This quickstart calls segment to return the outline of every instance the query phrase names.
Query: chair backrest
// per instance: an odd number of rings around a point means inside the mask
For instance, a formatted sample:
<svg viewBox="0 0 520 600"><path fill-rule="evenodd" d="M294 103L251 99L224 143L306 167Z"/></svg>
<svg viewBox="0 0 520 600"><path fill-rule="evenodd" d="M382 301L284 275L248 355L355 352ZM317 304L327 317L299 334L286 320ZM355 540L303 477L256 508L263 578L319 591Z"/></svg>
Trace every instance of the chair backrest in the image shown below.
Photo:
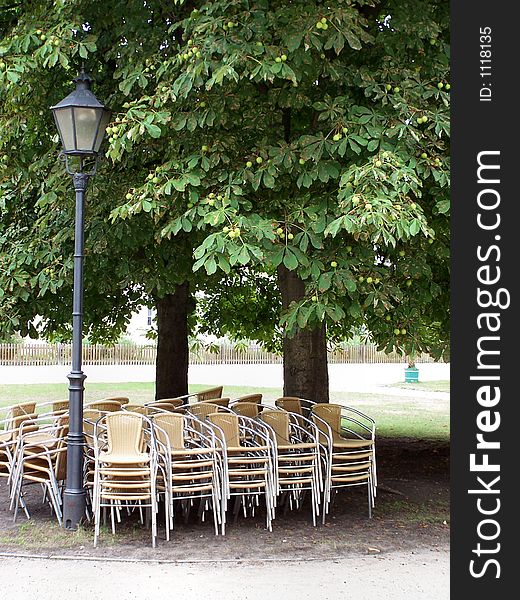
<svg viewBox="0 0 520 600"><path fill-rule="evenodd" d="M279 407L288 412L295 413L299 415L303 415L303 411L301 402L298 397L280 397L275 402L275 406Z"/></svg>
<svg viewBox="0 0 520 600"><path fill-rule="evenodd" d="M25 403L12 406L9 410L8 414L10 418L18 417L29 414L34 414L36 406L36 402L28 402L30 403Z"/></svg>
<svg viewBox="0 0 520 600"><path fill-rule="evenodd" d="M108 397L103 399L103 400L108 401L112 401L117 402L121 405L128 404L129 402L129 398L127 397Z"/></svg>
<svg viewBox="0 0 520 600"><path fill-rule="evenodd" d="M102 400L96 401L90 403L86 405L86 408L100 411L105 412L116 412L121 410L121 403L117 401L113 400Z"/></svg>
<svg viewBox="0 0 520 600"><path fill-rule="evenodd" d="M163 438L166 435L172 449L182 449L185 447L184 438L184 432L185 418L183 414L177 413L157 414L152 417L153 422L160 429L156 429L156 436L159 441L164 444L167 440Z"/></svg>
<svg viewBox="0 0 520 600"><path fill-rule="evenodd" d="M152 402L146 404L146 406L151 407L155 407L162 408L166 410L173 410L183 405L183 400L179 398L169 398L167 399L163 399Z"/></svg>
<svg viewBox="0 0 520 600"><path fill-rule="evenodd" d="M197 393L197 401L201 401L215 399L222 397L223 386L217 386L215 387L206 389L201 391Z"/></svg>
<svg viewBox="0 0 520 600"><path fill-rule="evenodd" d="M24 414L11 418L6 428L6 429L11 431L10 439L14 440L18 438L22 424L26 423L23 429L23 434L30 432L35 431L39 428L35 421L34 424L26 424L27 422L36 420L38 416L35 412L31 414Z"/></svg>
<svg viewBox="0 0 520 600"><path fill-rule="evenodd" d="M52 413L68 411L69 407L69 400L63 400L61 401L56 401L52 403Z"/></svg>
<svg viewBox="0 0 520 600"><path fill-rule="evenodd" d="M126 404L128 405L124 405L123 409L124 411L137 413L147 416L153 411L151 410L146 406L134 404Z"/></svg>
<svg viewBox="0 0 520 600"><path fill-rule="evenodd" d="M272 409L264 409L260 415L260 419L273 430L275 435L277 444L281 444L285 445L290 443L289 426L289 416L288 412Z"/></svg>
<svg viewBox="0 0 520 600"><path fill-rule="evenodd" d="M260 408L257 402L237 402L231 406L232 410L237 414L241 416L252 418L256 418L260 412Z"/></svg>
<svg viewBox="0 0 520 600"><path fill-rule="evenodd" d="M209 402L200 402L189 406L188 412L201 421L205 421L208 416L209 415L214 413L221 412L221 407L218 406Z"/></svg>
<svg viewBox="0 0 520 600"><path fill-rule="evenodd" d="M145 420L142 415L135 413L121 411L109 413L105 416L105 421L107 428L107 435L109 452L126 455L131 454L141 454L142 450L142 438Z"/></svg>
<svg viewBox="0 0 520 600"><path fill-rule="evenodd" d="M241 396L235 400L235 402L240 403L245 402L250 403L254 403L258 404L261 403L263 395L260 393L256 394L252 394Z"/></svg>
<svg viewBox="0 0 520 600"><path fill-rule="evenodd" d="M230 398L226 397L227 398L217 398L205 400L200 401L199 403L209 403L215 406L221 406L226 408L229 406Z"/></svg>
<svg viewBox="0 0 520 600"><path fill-rule="evenodd" d="M97 410L88 408L83 411L83 431L86 438L86 442L90 447L94 434L94 429L96 421L101 417L103 413Z"/></svg>
<svg viewBox="0 0 520 600"><path fill-rule="evenodd" d="M221 412L219 413L213 413L208 415L207 420L212 424L219 428L222 432L224 437L224 441L228 447L240 447L240 439L239 416L235 414L227 412Z"/></svg>
<svg viewBox="0 0 520 600"><path fill-rule="evenodd" d="M313 419L316 424L321 431L325 432L326 429L320 419L326 422L334 433L339 433L341 429L341 405L326 403L320 403L312 406L312 415L320 418L316 419Z"/></svg>
<svg viewBox="0 0 520 600"><path fill-rule="evenodd" d="M56 448L57 453L54 465L54 472L55 476L58 481L65 480L67 472L67 452L66 448L67 444L67 438L69 431L69 415L62 415L57 422L58 427L57 434L58 442Z"/></svg>

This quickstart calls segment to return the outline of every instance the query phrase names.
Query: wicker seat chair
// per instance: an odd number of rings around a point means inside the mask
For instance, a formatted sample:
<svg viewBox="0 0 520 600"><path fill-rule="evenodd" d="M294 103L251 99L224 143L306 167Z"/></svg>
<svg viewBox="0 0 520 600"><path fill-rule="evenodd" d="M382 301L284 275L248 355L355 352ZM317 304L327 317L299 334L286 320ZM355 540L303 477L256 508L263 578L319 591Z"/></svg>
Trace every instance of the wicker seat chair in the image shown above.
<svg viewBox="0 0 520 600"><path fill-rule="evenodd" d="M215 387L206 389L196 393L196 401L199 402L201 401L217 399L222 397L223 386L217 386Z"/></svg>
<svg viewBox="0 0 520 600"><path fill-rule="evenodd" d="M323 513L323 521L329 508L331 497L331 490L353 486L366 485L368 494L368 511L371 518L377 485L375 451L375 424L374 420L355 409L337 404L324 404L315 404L312 410L312 419L320 431L320 442L327 448L328 462L328 471L325 477L325 509Z"/></svg>
<svg viewBox="0 0 520 600"><path fill-rule="evenodd" d="M257 421L228 412L211 413L207 419L215 430L222 454L224 470L224 495L222 505L222 532L225 533L226 512L229 498L236 497L235 515L242 506L244 517L249 513L253 515L261 497L265 498L266 512L266 527L272 532L272 521L275 517L276 497L276 468L275 453L269 433L269 429Z"/></svg>
<svg viewBox="0 0 520 600"><path fill-rule="evenodd" d="M15 465L15 459L16 449L20 432L20 428L25 421L34 421L38 416L34 413L26 413L24 409L20 411L19 409L11 410L16 407L10 407L5 418L0 421L0 477L6 478L9 485L11 484L12 476Z"/></svg>
<svg viewBox="0 0 520 600"><path fill-rule="evenodd" d="M260 404L262 401L263 396L260 392L255 394L250 394L241 396L234 400L233 403L237 403L244 402Z"/></svg>
<svg viewBox="0 0 520 600"><path fill-rule="evenodd" d="M170 413L153 415L152 420L160 450L160 456L165 466L163 477L159 479L158 489L165 492L165 500L170 503L170 528L174 527L175 504L180 505L186 521L196 500L199 504L199 515L203 521L208 510L213 514L215 532L217 536L221 522L222 484L222 473L221 456L217 451L217 444L214 432L211 427L202 423L189 414Z"/></svg>
<svg viewBox="0 0 520 600"><path fill-rule="evenodd" d="M291 417L290 413L277 409L264 409L260 414L259 418L270 428L276 451L278 481L278 492L284 495L285 506L299 508L307 491L311 491L311 507L313 524L316 525L316 517L320 515L321 493L323 489L322 481L320 455L319 430L312 422L307 422L305 429ZM298 415L299 419L304 418Z"/></svg>
<svg viewBox="0 0 520 600"><path fill-rule="evenodd" d="M69 424L67 415L63 415L50 421L48 417L37 417L24 420L20 426L12 476L11 499L10 509L14 509L14 520L16 521L19 507L22 506L27 518L31 518L23 496L23 486L36 483L41 485L45 492L44 499L47 498L60 524L62 523L62 507L61 488L66 476L66 456L67 444L66 440Z"/></svg>
<svg viewBox="0 0 520 600"><path fill-rule="evenodd" d="M230 405L230 408L238 415L247 417L255 419L260 413L262 409L261 404L254 402L244 402L236 402Z"/></svg>
<svg viewBox="0 0 520 600"><path fill-rule="evenodd" d="M123 404L118 400L114 400L105 399L97 401L91 402L85 405L85 409L96 410L106 413L111 412L117 412L121 410Z"/></svg>
<svg viewBox="0 0 520 600"><path fill-rule="evenodd" d="M145 406L152 408L159 408L170 412L184 405L183 399L177 398L169 398L167 399L163 399L151 402L145 404Z"/></svg>
<svg viewBox="0 0 520 600"><path fill-rule="evenodd" d="M101 508L110 508L112 530L114 534L116 519L120 521L121 509L139 508L142 522L142 508L149 508L151 516L152 547L156 547L157 531L157 494L156 485L158 465L157 458L157 451L152 423L142 414L124 411L105 414L96 422L94 430L94 451L95 467L93 493L94 525L94 547L99 539L101 519ZM166 527L169 523L169 515L166 513Z"/></svg>

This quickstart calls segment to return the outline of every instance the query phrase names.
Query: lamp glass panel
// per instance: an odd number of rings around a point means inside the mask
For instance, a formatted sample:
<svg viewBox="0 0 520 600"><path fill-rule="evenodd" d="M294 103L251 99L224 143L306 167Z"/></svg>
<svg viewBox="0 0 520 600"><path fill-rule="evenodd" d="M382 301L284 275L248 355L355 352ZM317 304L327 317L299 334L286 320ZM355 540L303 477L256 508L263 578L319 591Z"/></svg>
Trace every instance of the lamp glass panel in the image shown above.
<svg viewBox="0 0 520 600"><path fill-rule="evenodd" d="M96 153L99 151L105 132L111 117L111 111L104 109L103 113L96 138L94 146L94 150Z"/></svg>
<svg viewBox="0 0 520 600"><path fill-rule="evenodd" d="M75 147L73 123L73 110L70 106L66 108L58 109L53 110L55 120L61 140L64 151L74 151Z"/></svg>
<svg viewBox="0 0 520 600"><path fill-rule="evenodd" d="M76 130L76 143L78 152L93 152L95 139L98 126L98 122L101 116L102 109L98 109L81 107L74 107L74 115Z"/></svg>

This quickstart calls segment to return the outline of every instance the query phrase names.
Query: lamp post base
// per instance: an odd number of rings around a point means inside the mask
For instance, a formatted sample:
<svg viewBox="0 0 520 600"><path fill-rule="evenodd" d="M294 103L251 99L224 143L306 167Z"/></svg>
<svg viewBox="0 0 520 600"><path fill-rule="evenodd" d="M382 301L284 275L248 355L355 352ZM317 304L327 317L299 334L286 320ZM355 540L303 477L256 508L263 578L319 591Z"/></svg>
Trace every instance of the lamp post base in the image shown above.
<svg viewBox="0 0 520 600"><path fill-rule="evenodd" d="M86 515L86 494L85 490L65 490L63 497L63 527L68 530L72 531L77 530L78 526L84 519Z"/></svg>

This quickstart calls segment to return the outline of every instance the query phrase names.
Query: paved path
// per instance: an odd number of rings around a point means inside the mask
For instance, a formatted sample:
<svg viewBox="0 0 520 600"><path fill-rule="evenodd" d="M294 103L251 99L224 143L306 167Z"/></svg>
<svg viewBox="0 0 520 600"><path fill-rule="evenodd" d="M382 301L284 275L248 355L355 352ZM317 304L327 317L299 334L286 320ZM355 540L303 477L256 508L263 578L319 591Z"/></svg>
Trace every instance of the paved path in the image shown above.
<svg viewBox="0 0 520 600"><path fill-rule="evenodd" d="M414 390L393 389L383 386L404 381L404 364L330 364L329 369L330 390L375 393L383 393L387 395L405 396L409 395L425 397L440 397L438 392L418 392ZM217 384L242 386L282 388L283 383L282 365L192 365L189 370L189 380L191 384ZM0 384L29 383L64 383L69 370L69 366L33 367L12 367L0 366ZM155 368L151 366L84 366L88 382L150 382L155 380ZM450 364L426 363L419 365L420 381L445 380L450 378Z"/></svg>
<svg viewBox="0 0 520 600"><path fill-rule="evenodd" d="M230 563L176 563L172 564L70 560L50 560L0 557L2 580L0 597L29 600L53 600L70 596L76 600L158 600L169 598L196 600L220 599L231 600L336 600L340 598L352 598L356 600L374 600L379 597L388 600L447 600L449 596L449 551L419 550L413 553L394 553L343 558L335 561Z"/></svg>

